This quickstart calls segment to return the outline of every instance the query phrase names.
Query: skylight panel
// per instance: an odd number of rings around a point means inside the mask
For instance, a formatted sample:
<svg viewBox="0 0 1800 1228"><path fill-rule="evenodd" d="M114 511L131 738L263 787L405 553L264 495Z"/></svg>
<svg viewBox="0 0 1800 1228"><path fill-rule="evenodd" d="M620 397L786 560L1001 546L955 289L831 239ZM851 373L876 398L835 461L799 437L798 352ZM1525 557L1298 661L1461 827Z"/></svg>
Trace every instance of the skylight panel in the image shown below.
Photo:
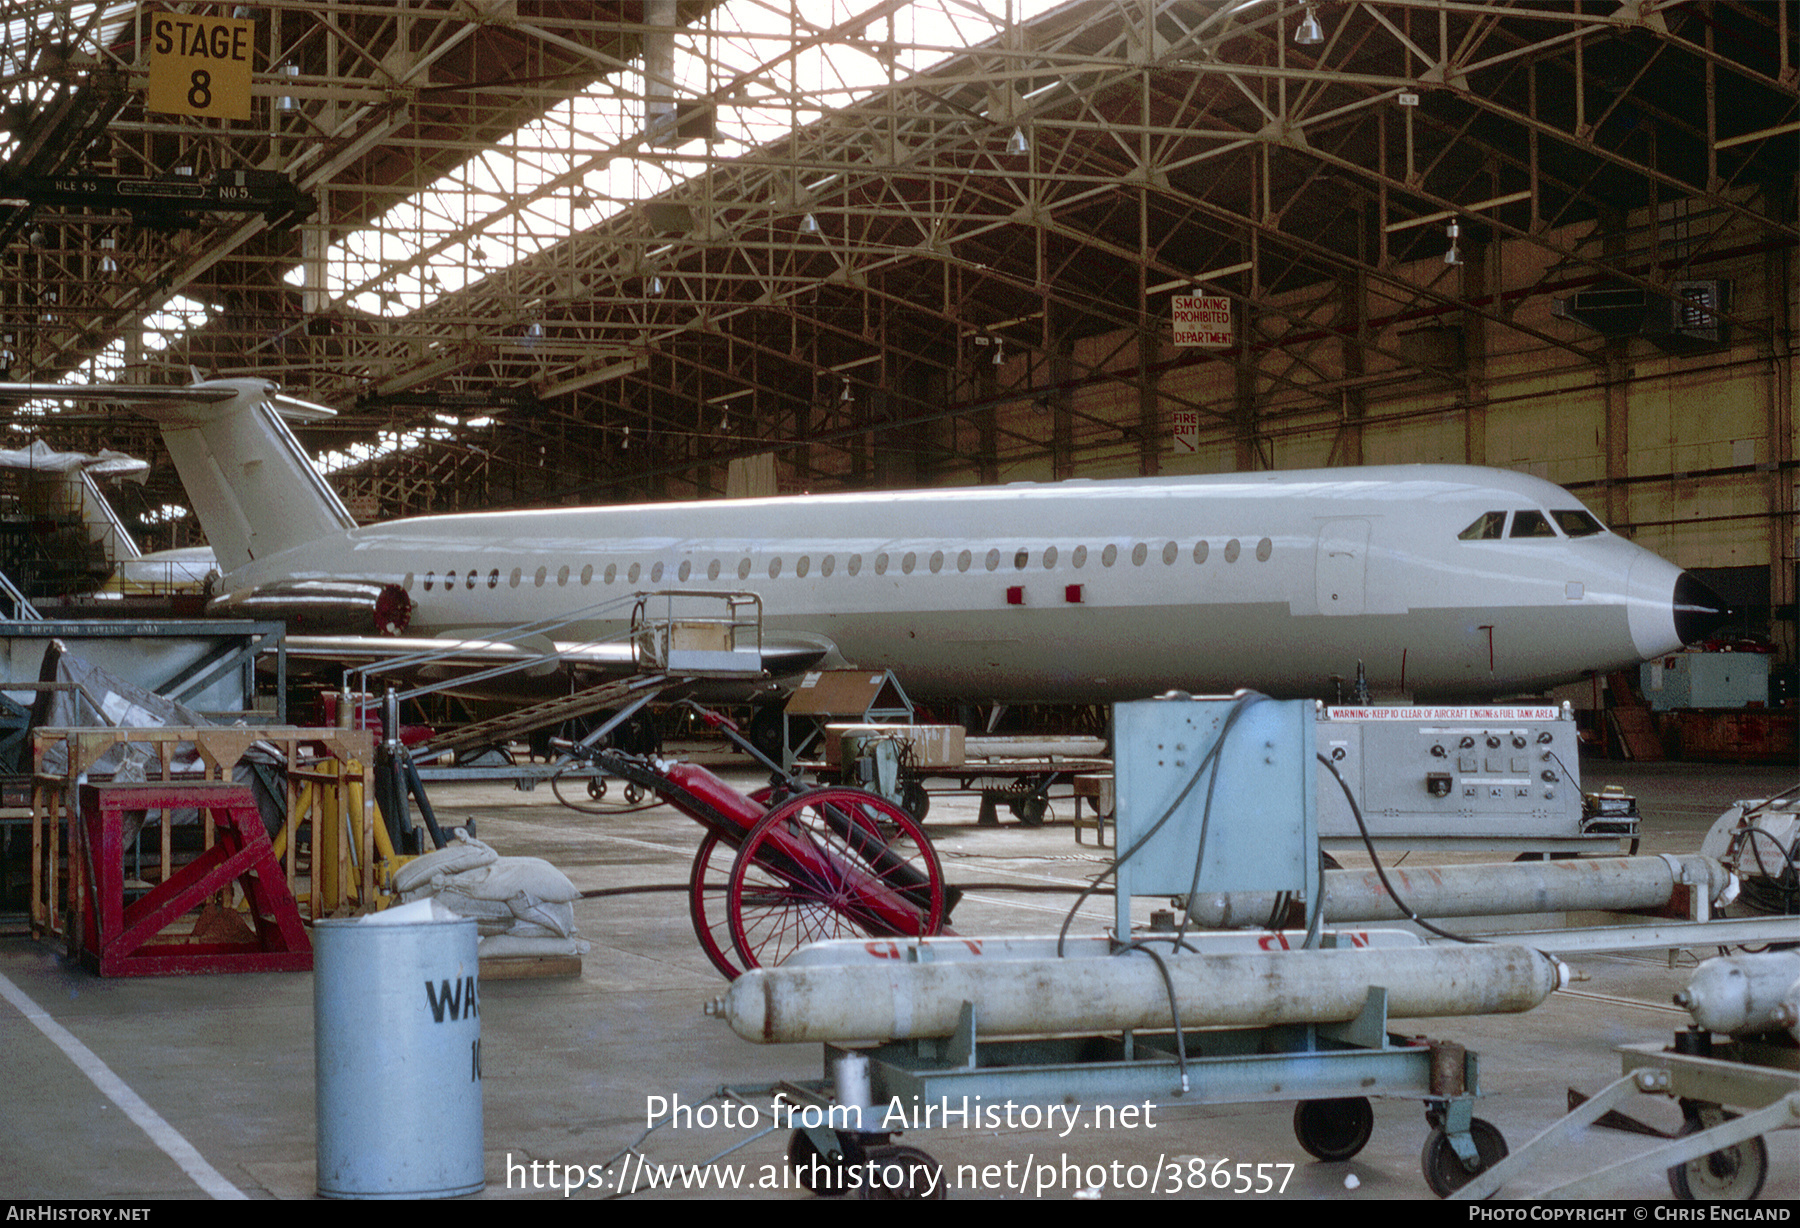
<svg viewBox="0 0 1800 1228"><path fill-rule="evenodd" d="M938 0L916 3L866 26L863 42L825 39L787 54L796 41L851 23L862 9L838 0L801 0L798 28L788 8L750 0L733 0L715 12L716 32L689 29L676 36L673 74L677 101L710 97L741 76L745 82L717 100L717 137L700 157L660 148L653 157L636 156L644 130L646 84L640 58L626 72L609 75L471 159L328 250L324 287L333 299L372 315L405 316L642 202L666 194L706 167L786 139L826 114L993 38L1008 20L1023 21L1056 6L1047 0ZM298 267L286 274L289 284L304 285L305 269Z"/></svg>

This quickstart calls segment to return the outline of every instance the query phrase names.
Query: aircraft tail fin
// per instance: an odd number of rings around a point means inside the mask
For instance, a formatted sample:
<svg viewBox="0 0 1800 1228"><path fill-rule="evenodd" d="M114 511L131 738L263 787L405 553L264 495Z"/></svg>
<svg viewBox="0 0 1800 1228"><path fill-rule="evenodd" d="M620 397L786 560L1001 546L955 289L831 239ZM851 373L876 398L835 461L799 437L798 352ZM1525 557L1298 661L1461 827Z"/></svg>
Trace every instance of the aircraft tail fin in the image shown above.
<svg viewBox="0 0 1800 1228"><path fill-rule="evenodd" d="M161 399L134 406L161 425L164 440L222 571L227 573L247 563L314 540L339 535L355 527L355 521L317 470L277 411L299 418L330 417L330 410L281 396L264 381L215 381L188 391L230 389L236 394L225 398Z"/></svg>

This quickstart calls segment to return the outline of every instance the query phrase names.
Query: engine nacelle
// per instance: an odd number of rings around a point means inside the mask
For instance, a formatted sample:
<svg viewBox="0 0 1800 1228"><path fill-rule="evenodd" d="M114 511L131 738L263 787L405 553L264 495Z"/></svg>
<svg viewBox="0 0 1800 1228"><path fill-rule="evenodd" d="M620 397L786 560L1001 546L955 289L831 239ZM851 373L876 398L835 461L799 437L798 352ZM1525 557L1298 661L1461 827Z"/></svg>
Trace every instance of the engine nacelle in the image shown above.
<svg viewBox="0 0 1800 1228"><path fill-rule="evenodd" d="M223 594L208 603L207 614L216 617L285 621L291 634L399 635L407 629L415 607L410 597L396 584L353 581L294 580Z"/></svg>

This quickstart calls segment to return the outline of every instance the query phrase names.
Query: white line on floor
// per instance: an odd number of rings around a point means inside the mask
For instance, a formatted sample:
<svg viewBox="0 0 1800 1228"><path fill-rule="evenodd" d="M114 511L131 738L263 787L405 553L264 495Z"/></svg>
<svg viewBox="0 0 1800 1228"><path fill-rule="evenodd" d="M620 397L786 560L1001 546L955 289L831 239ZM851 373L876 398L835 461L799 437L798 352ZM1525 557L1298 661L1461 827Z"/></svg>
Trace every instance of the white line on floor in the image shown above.
<svg viewBox="0 0 1800 1228"><path fill-rule="evenodd" d="M246 1195L220 1174L181 1134L147 1104L95 1054L45 1012L7 977L0 973L0 994L65 1054L92 1083L148 1135L200 1188L215 1199L247 1199Z"/></svg>

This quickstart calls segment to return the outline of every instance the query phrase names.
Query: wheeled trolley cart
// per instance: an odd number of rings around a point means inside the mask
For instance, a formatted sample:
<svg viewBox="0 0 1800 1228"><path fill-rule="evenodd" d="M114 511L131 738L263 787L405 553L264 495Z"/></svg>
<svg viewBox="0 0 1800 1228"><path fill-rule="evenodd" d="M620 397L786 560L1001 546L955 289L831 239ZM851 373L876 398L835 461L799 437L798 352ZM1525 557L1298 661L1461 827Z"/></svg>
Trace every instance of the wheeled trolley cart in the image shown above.
<svg viewBox="0 0 1800 1228"><path fill-rule="evenodd" d="M728 977L777 964L808 942L845 937L924 937L941 932L954 892L947 893L939 860L921 826L900 807L873 793L846 787L806 789L753 747L725 717L696 706L696 712L778 773L778 785L746 796L702 766L602 748L591 752L600 769L654 794L705 828L690 874L690 914L699 942L711 962Z"/></svg>

